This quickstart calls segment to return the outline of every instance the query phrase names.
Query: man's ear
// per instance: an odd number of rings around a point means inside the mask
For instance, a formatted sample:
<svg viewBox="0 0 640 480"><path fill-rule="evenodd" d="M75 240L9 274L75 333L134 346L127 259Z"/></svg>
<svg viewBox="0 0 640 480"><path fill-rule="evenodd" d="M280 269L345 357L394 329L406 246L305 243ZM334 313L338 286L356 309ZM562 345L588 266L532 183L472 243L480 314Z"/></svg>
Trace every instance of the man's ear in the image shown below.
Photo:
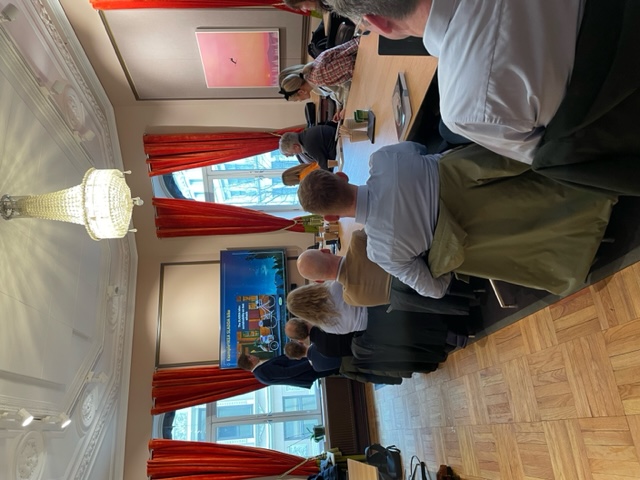
<svg viewBox="0 0 640 480"><path fill-rule="evenodd" d="M337 172L334 174L347 182L349 181L349 178L347 174L341 171Z"/></svg>
<svg viewBox="0 0 640 480"><path fill-rule="evenodd" d="M337 222L340 218L340 216L338 215L326 215L323 217L325 221L330 222Z"/></svg>
<svg viewBox="0 0 640 480"><path fill-rule="evenodd" d="M362 18L367 22L368 22L374 31L384 36L385 35L391 33L393 29L390 21L385 17L378 15L366 15Z"/></svg>

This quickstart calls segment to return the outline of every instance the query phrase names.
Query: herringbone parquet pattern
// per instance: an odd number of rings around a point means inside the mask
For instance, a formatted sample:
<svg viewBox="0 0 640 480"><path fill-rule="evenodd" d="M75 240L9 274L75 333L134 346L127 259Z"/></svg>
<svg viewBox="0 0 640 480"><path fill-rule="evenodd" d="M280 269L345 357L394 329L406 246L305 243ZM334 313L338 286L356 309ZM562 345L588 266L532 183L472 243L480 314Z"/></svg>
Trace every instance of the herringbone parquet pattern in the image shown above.
<svg viewBox="0 0 640 480"><path fill-rule="evenodd" d="M400 386L388 386L370 393L369 404L381 444L395 444L401 449L405 462L415 453L428 463L431 473L441 464L450 464L464 479L558 479L621 480L640 479L640 264L636 264L549 307L517 322L451 355L441 369L429 375L417 375Z"/></svg>

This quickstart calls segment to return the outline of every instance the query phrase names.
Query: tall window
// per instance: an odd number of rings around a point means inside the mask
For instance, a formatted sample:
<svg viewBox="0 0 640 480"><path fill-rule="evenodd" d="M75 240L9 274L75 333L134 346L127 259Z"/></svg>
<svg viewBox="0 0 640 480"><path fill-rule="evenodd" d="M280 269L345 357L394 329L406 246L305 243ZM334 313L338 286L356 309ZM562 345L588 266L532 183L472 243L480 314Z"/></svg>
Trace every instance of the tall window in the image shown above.
<svg viewBox="0 0 640 480"><path fill-rule="evenodd" d="M282 212L301 211L297 196L297 186L285 186L280 179L284 170L298 164L297 158L283 156L278 149L271 152L213 166L181 171L162 177L164 195L158 195L156 182L153 182L155 196L170 196L251 208L269 212Z"/></svg>
<svg viewBox="0 0 640 480"><path fill-rule="evenodd" d="M176 411L175 415L166 414L157 417L155 435L181 440L209 441L214 442L267 448L306 457L320 454L324 449L324 442L316 442L311 439L314 425L323 425L321 394L317 381L310 390L289 386L274 386L220 401ZM163 417L171 423L162 422Z"/></svg>

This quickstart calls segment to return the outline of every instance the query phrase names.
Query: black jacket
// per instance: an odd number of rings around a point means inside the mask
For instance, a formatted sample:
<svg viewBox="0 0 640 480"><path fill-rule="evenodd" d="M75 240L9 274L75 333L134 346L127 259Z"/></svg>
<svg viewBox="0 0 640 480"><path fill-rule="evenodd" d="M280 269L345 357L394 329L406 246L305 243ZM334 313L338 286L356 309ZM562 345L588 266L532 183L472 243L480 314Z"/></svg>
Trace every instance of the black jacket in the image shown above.
<svg viewBox="0 0 640 480"><path fill-rule="evenodd" d="M299 134L299 141L306 155L316 161L322 169L332 171L328 166L328 160L336 160L336 128L326 125L318 125L307 128Z"/></svg>
<svg viewBox="0 0 640 480"><path fill-rule="evenodd" d="M319 378L331 375L338 371L330 371L316 372L311 365L306 359L296 360L290 359L284 355L280 355L269 360L257 366L253 371L253 373L257 380L266 385L287 385L305 388L310 388L315 380Z"/></svg>

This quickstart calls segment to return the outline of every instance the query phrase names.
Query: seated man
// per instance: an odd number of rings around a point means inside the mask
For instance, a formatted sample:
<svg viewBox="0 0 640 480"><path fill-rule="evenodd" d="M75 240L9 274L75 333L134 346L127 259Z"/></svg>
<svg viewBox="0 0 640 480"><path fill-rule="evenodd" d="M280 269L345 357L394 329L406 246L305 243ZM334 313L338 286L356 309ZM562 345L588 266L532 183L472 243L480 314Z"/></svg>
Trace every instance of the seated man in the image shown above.
<svg viewBox="0 0 640 480"><path fill-rule="evenodd" d="M392 309L397 310L458 315L467 315L469 311L469 299L462 296L447 295L439 300L419 295L416 291L404 284L367 258L367 235L363 230L353 232L348 249L344 256L333 255L328 249L304 251L297 259L298 272L306 279L316 281L330 281L335 280L343 285L343 295L345 302L357 306L365 306L390 305Z"/></svg>
<svg viewBox="0 0 640 480"><path fill-rule="evenodd" d="M254 355L241 354L238 358L238 367L253 373L257 380L266 385L288 385L303 388L311 388L312 384L319 378L338 373L338 369L330 371L316 372L307 360L293 360L284 355L277 356L267 360L261 359Z"/></svg>
<svg viewBox="0 0 640 480"><path fill-rule="evenodd" d="M565 294L583 284L607 225L615 197L567 187L532 172L527 166L474 145L451 151L443 155L426 155L426 148L410 141L382 148L370 157L370 178L364 186L349 185L346 175L316 170L302 180L298 192L300 203L306 211L327 216L331 220L348 215L364 225L368 236L367 257L422 295L439 298L446 292L452 272L504 281L533 288L544 289L556 294ZM429 265L422 255L428 250Z"/></svg>
<svg viewBox="0 0 640 480"><path fill-rule="evenodd" d="M285 335L292 340L303 341L307 341L314 344L320 353L328 357L339 357L351 355L351 343L354 335L361 332L352 332L345 334L333 334L324 332L321 328L314 326L308 321L298 318L290 318L285 325Z"/></svg>
<svg viewBox="0 0 640 480"><path fill-rule="evenodd" d="M347 183L348 178L341 172L335 175L321 171L311 172L300 184L298 194L301 205L308 212L324 215L327 220L337 220L340 216L355 217L356 222L363 224L368 237L367 256L387 272L415 290L422 296L441 298L446 294L452 275L444 275L439 278L433 278L423 255L430 249L437 220L439 191L438 170L438 155L420 156L422 145L406 142L390 147L386 147L373 154L370 161L370 176L365 186L358 186Z"/></svg>
<svg viewBox="0 0 640 480"><path fill-rule="evenodd" d="M366 332L353 332L341 335L330 334L304 320L297 318L291 318L285 325L285 334L291 339L301 343L313 345L315 350L325 357L341 359L340 374L350 379L366 383L371 382L379 384L402 384L402 378L411 378L412 371L394 373L374 371L356 366L351 348L352 340L356 334L362 334Z"/></svg>
<svg viewBox="0 0 640 480"><path fill-rule="evenodd" d="M565 0L560 2L508 0L497 2L478 2L466 0L453 3L440 0L388 0L384 2L353 0L328 0L328 4L337 12L354 20L364 19L370 29L390 38L421 37L428 52L438 59L438 79L442 120L451 131L503 155L531 164L534 150L542 135L545 126L552 118L561 102L572 71L577 36L581 21L585 0Z"/></svg>
<svg viewBox="0 0 640 480"><path fill-rule="evenodd" d="M356 21L363 20L370 29L390 38L402 38L410 35L422 37L426 49L438 59L438 77L442 120L451 131L505 156L532 165L533 169L550 178L572 185L620 195L640 195L640 137L637 133L636 119L640 101L640 3L633 0L571 0L555 1L533 0L505 0L498 2L427 0L326 0L333 10Z"/></svg>
<svg viewBox="0 0 640 480"><path fill-rule="evenodd" d="M312 343L308 345L297 341L291 341L284 346L285 355L291 359L302 359L306 358L312 366L315 371L319 372L340 369L341 363L341 357L332 357L326 356L319 352L316 346Z"/></svg>
<svg viewBox="0 0 640 480"><path fill-rule="evenodd" d="M328 125L319 125L310 127L299 133L291 132L284 133L280 139L279 146L282 153L286 156L297 155L300 163L306 163L317 162L322 169L332 171L332 165L329 165L329 160L336 160L336 129Z"/></svg>

